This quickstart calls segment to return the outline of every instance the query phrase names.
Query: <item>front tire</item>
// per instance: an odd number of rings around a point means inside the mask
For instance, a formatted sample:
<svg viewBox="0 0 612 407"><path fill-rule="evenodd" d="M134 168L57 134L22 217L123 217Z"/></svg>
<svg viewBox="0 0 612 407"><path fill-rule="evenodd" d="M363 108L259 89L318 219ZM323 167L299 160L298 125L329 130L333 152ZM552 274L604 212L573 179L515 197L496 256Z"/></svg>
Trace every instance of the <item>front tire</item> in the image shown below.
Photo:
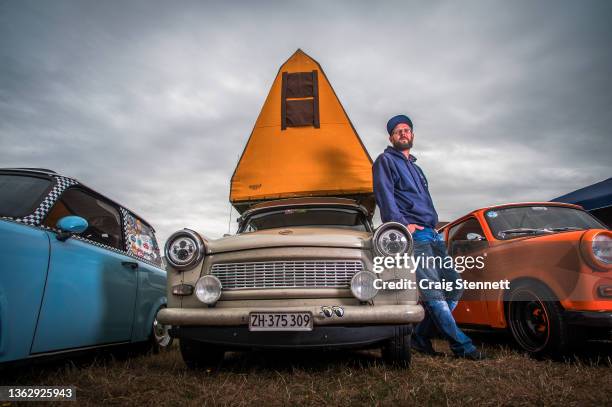
<svg viewBox="0 0 612 407"><path fill-rule="evenodd" d="M216 368L222 363L225 353L223 349L213 345L206 345L198 341L187 339L179 339L179 346L183 360L189 369Z"/></svg>
<svg viewBox="0 0 612 407"><path fill-rule="evenodd" d="M532 356L538 358L550 356L555 357L560 357L566 354L571 348L573 342L567 324L563 318L563 309L550 289L543 284L535 282L523 283L512 288L507 300L507 316L509 329L516 343Z"/></svg>
<svg viewBox="0 0 612 407"><path fill-rule="evenodd" d="M411 326L401 326L395 328L395 335L382 347L382 356L385 363L404 368L408 368L411 362L411 336L412 330Z"/></svg>

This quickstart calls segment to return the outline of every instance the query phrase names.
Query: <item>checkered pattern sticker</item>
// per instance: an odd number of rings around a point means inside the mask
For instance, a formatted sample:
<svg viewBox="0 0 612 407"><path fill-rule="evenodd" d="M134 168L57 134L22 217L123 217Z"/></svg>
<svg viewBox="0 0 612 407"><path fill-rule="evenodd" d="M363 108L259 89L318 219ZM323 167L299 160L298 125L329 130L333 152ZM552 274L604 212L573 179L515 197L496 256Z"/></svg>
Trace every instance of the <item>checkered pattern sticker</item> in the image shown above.
<svg viewBox="0 0 612 407"><path fill-rule="evenodd" d="M53 176L55 181L52 189L32 214L26 216L22 218L14 219L18 222L33 226L39 226L42 222L47 214L61 194L65 190L71 186L78 184L76 180L60 176Z"/></svg>
<svg viewBox="0 0 612 407"><path fill-rule="evenodd" d="M129 249L130 245L127 238L128 234L128 223L129 221L128 217L132 215L124 208L122 206L120 209L122 219L123 231L125 250L127 252L129 252Z"/></svg>

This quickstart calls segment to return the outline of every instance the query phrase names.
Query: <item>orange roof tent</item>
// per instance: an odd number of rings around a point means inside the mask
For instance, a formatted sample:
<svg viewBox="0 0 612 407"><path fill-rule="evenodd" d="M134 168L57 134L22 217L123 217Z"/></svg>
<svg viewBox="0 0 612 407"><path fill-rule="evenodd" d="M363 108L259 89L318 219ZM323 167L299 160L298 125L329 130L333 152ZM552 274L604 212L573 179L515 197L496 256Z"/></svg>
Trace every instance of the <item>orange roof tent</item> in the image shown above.
<svg viewBox="0 0 612 407"><path fill-rule="evenodd" d="M299 48L280 68L231 179L230 201L240 213L253 204L262 201L281 198L315 196L339 196L357 198L372 212L374 208L372 181L372 161L370 157L319 64Z"/></svg>

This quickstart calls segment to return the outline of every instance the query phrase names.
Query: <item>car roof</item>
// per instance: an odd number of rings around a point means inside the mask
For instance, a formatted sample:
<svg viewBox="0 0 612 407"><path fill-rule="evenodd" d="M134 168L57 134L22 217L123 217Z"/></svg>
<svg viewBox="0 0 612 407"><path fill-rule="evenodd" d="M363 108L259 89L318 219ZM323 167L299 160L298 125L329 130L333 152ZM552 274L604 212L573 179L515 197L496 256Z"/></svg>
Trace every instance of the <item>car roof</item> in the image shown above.
<svg viewBox="0 0 612 407"><path fill-rule="evenodd" d="M291 198L268 201L256 204L243 213L240 219L245 219L255 213L271 210L280 209L289 206L293 207L297 206L304 207L318 207L322 206L347 207L361 211L367 216L369 211L362 205L358 204L356 200L345 198L321 197L304 197L302 198Z"/></svg>
<svg viewBox="0 0 612 407"><path fill-rule="evenodd" d="M126 210L138 218L155 232L153 226L142 217L135 212L121 204L118 203L112 199L98 192L93 188L92 188L72 177L61 175L54 171L49 169L35 168L0 168L0 172L19 173L52 176L59 176L70 179L76 181L79 185L84 187L92 191L108 200L114 204Z"/></svg>
<svg viewBox="0 0 612 407"><path fill-rule="evenodd" d="M48 175L56 175L58 174L54 171L49 169L39 168L30 168L22 167L16 168L0 168L0 170L5 171L27 172L30 173L40 173Z"/></svg>

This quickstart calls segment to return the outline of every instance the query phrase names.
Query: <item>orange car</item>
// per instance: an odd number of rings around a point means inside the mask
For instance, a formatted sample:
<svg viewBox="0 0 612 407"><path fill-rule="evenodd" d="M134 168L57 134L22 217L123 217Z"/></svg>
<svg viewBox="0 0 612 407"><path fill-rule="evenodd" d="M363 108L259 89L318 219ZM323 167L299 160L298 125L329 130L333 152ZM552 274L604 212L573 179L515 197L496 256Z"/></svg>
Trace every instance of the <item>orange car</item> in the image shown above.
<svg viewBox="0 0 612 407"><path fill-rule="evenodd" d="M449 253L454 258L457 271L464 270L461 275L465 290L461 301L453 313L460 325L508 329L518 344L534 356L563 354L581 339L609 336L612 330L612 231L577 205L547 202L543 203L518 203L478 209L440 229L446 240ZM495 283L509 279L509 284L497 284L501 288L495 289ZM471 256L478 260L464 261ZM465 282L475 287L466 287Z"/></svg>

